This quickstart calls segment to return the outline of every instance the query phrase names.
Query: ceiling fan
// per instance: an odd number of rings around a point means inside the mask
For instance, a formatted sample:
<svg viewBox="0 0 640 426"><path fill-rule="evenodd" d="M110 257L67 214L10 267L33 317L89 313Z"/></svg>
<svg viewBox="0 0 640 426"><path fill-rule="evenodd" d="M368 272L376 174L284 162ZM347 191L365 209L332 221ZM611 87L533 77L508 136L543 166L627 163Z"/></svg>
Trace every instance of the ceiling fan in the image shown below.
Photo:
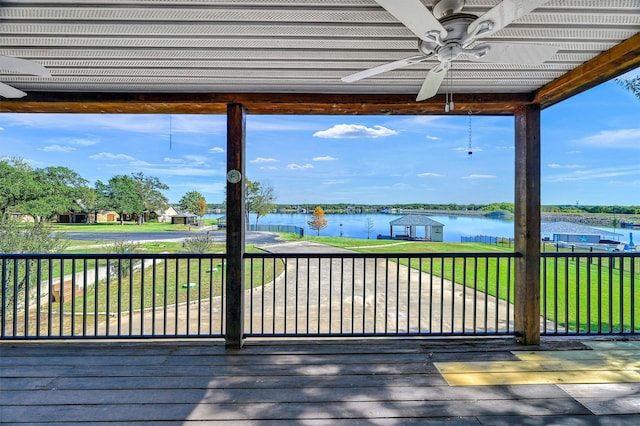
<svg viewBox="0 0 640 426"><path fill-rule="evenodd" d="M461 57L473 62L498 63L509 63L529 65L537 65L543 63L550 58L560 49L556 46L533 44L497 42L478 43L482 38L490 36L541 5L545 4L548 0L504 0L481 16L461 12L465 4L465 0L434 0L433 11L429 10L420 0L374 0L400 21L418 37L418 46L419 54L342 77L343 82L352 82L431 59L437 59L440 63L430 70L417 96L416 101L425 100L436 95L454 60ZM450 110L448 101L445 110Z"/></svg>
<svg viewBox="0 0 640 426"><path fill-rule="evenodd" d="M12 57L0 55L0 70L5 71L9 71L21 74L33 75L46 77L51 76L50 72L45 67L38 63L33 61ZM26 93L8 85L0 82L0 97L9 98L20 98L26 95Z"/></svg>

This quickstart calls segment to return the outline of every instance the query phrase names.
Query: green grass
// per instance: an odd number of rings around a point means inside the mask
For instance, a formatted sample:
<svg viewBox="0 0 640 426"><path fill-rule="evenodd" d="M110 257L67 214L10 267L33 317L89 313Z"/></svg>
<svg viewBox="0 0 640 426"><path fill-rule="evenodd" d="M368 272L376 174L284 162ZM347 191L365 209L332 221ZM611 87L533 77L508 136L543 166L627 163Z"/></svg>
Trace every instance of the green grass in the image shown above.
<svg viewBox="0 0 640 426"><path fill-rule="evenodd" d="M76 306L83 306L84 297L91 313L97 305L98 312L117 312L119 306L121 311L137 310L154 306L158 307L183 303L187 301L204 300L221 295L224 272L221 259L211 257L207 258L205 254L203 259L169 259L165 261L155 261L155 270L153 265L146 265L143 272L136 268L132 274L119 277L117 272L90 289L85 296L76 297L75 302ZM252 285L258 287L271 282L284 271L284 263L279 259L254 259L252 269L249 260L246 261L245 280L247 290ZM155 252L168 251L164 245L181 243L145 243L144 247ZM223 252L224 244L216 244L211 252ZM64 308L67 313L71 308L71 301L66 301ZM249 252L260 251L256 248L248 247ZM106 266L106 261L100 261L100 266ZM188 283L196 283L196 287L189 287ZM126 262L123 269L129 269ZM153 286L154 278L157 285ZM184 249L173 252L178 253ZM90 264L90 269L95 264Z"/></svg>
<svg viewBox="0 0 640 426"><path fill-rule="evenodd" d="M129 233L148 232L162 232L189 231L189 226L176 224L166 223L149 222L139 225L135 223L130 223L126 222L122 225L118 222L113 223L101 223L79 224L52 224L52 230L55 232L103 232L108 233L125 232ZM192 226L192 231L196 233L196 228Z"/></svg>
<svg viewBox="0 0 640 426"><path fill-rule="evenodd" d="M635 293L640 282L640 258L633 259L633 278L631 274L632 259L626 258L621 270L618 258L612 266L605 257L599 265L589 264L584 257L577 262L574 258L548 259L541 264L541 308L547 319L556 322L559 327L581 332L631 332L630 325L633 317L636 332L640 331L640 300L631 300L632 289L631 285L632 279L636 284ZM329 237L308 237L309 240L366 253L444 253L443 258L423 259L412 259L410 266L408 258L396 259L401 264L455 282L510 302L514 303L514 265L509 266L508 259L488 258L469 259L457 258L447 258L446 253L512 252L513 248L475 243L402 242L385 240L363 240ZM572 249L559 249L563 253L569 253ZM575 251L576 255L588 251ZM601 323L601 330L597 329L597 323ZM555 301L551 295L558 293Z"/></svg>

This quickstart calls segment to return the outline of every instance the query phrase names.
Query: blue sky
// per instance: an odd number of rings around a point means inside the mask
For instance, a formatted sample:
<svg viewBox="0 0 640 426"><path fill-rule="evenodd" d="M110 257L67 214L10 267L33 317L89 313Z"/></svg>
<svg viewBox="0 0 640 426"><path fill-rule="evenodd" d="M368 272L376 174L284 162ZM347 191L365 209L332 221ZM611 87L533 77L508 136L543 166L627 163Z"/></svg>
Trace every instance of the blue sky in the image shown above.
<svg viewBox="0 0 640 426"><path fill-rule="evenodd" d="M514 157L514 117L471 117L471 151L469 156L469 118L465 116L258 116L247 115L247 177L273 186L278 203L305 204L339 203L378 204L407 203L474 203L513 202ZM226 116L157 115L0 114L0 157L21 157L35 167L64 166L76 171L92 184L97 180L107 181L111 176L138 172L157 177L171 188L165 194L171 202L177 202L188 191L200 191L211 204L223 202L225 179ZM612 80L542 112L542 204L569 204L640 205L640 100ZM638 70L626 76L638 75Z"/></svg>

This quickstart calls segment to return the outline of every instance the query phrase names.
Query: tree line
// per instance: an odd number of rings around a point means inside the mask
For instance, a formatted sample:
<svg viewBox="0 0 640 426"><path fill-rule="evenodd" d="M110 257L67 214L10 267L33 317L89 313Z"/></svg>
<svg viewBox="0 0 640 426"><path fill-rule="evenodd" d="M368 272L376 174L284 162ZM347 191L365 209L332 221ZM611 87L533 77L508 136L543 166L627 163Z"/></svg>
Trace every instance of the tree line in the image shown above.
<svg viewBox="0 0 640 426"><path fill-rule="evenodd" d="M160 181L157 177L147 176L140 172L113 176L106 182L98 180L93 187L76 172L68 168L58 166L54 167L34 168L20 158L0 159L0 215L4 220L12 213L29 216L36 222L50 221L60 214L70 212L96 213L102 211L114 211L118 213L122 222L125 217L146 218L145 213L168 209L169 203L163 192L169 189L168 185ZM183 196L179 204L181 210L201 216L205 214L207 204L204 196L196 191L190 191Z"/></svg>
<svg viewBox="0 0 640 426"><path fill-rule="evenodd" d="M25 160L18 158L0 159L0 219L6 219L12 213L29 216L37 223L50 221L60 214L71 212L94 213L105 211L113 211L119 214L121 224L126 218L138 220L140 224L147 217L149 212L165 211L170 205L163 191L169 190L169 186L156 177L147 176L140 172L113 176L106 183L98 179L92 188L86 179L82 178L77 172L65 167L32 168ZM246 210L257 214L256 222L274 209L275 190L270 185L246 179ZM184 194L176 206L181 212L193 214L201 217L206 214L209 206L205 198L200 192L193 190Z"/></svg>

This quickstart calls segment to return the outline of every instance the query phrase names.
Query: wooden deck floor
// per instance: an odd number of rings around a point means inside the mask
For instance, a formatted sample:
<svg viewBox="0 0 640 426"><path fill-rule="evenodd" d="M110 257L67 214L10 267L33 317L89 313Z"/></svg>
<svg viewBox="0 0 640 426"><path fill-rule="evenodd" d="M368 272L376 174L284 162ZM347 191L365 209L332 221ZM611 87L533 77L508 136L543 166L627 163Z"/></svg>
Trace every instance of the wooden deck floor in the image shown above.
<svg viewBox="0 0 640 426"><path fill-rule="evenodd" d="M227 351L221 342L198 341L88 342L0 342L0 422L11 424L60 424L87 423L175 425L180 424L318 425L390 425L401 424L504 425L525 424L592 425L640 425L640 370L637 365L638 341L622 342L625 346L590 345L594 340L545 340L534 352L505 339L443 340L262 341L248 342L242 351ZM485 366L507 371L511 362L519 362L511 376L529 375L523 384L486 384L450 385L444 376L469 367L476 373ZM571 384L563 374L571 369L601 378L598 383ZM584 353L609 348L616 357L613 361L604 354ZM588 359L591 363L576 367L575 359ZM537 383L535 364L545 373ZM606 369L626 373L606 376ZM596 362L601 356L608 360L604 367ZM549 382L549 371L556 371L555 381Z"/></svg>

